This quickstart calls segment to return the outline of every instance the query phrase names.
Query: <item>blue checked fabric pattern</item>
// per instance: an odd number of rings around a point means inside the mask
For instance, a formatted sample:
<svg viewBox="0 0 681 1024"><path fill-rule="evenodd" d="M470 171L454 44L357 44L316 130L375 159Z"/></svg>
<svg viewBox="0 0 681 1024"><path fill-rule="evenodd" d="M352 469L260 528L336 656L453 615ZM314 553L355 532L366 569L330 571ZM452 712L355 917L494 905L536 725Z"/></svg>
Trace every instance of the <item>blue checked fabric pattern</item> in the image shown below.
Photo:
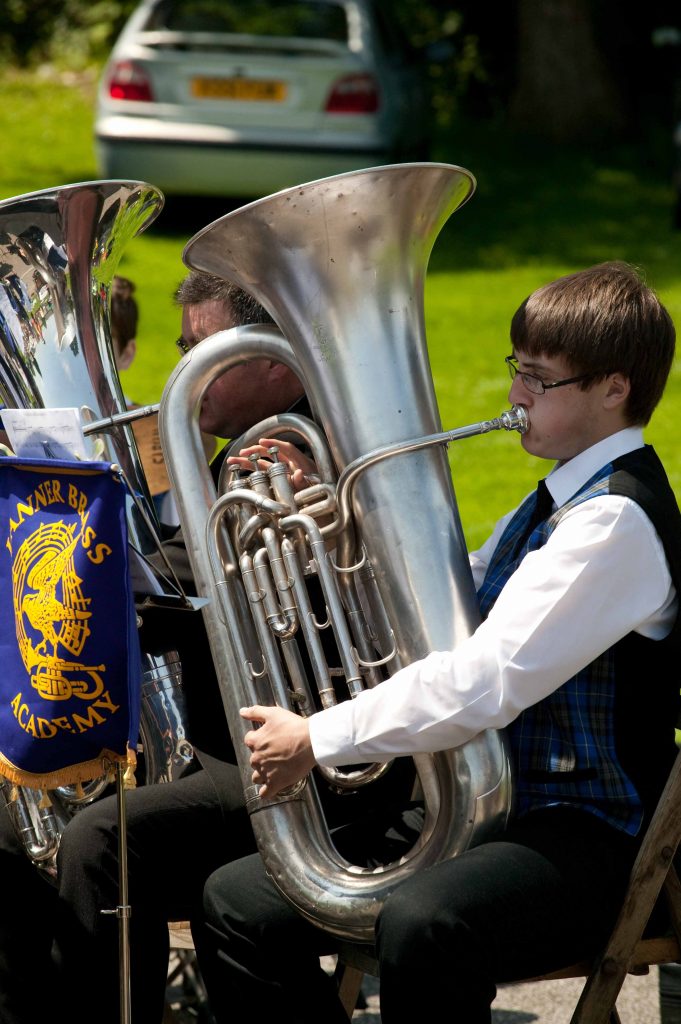
<svg viewBox="0 0 681 1024"><path fill-rule="evenodd" d="M557 804L568 805L591 812L627 833L637 834L643 819L643 807L637 791L623 770L616 755L614 721L615 697L614 650L609 649L547 697L523 711L507 729L517 776L516 781L517 814L522 815L533 809ZM537 502L536 494L528 496L504 531L490 564L478 596L482 617L486 618L504 585L527 553L543 545L566 511L593 496L608 492L613 466L605 466L567 503L527 533Z"/></svg>

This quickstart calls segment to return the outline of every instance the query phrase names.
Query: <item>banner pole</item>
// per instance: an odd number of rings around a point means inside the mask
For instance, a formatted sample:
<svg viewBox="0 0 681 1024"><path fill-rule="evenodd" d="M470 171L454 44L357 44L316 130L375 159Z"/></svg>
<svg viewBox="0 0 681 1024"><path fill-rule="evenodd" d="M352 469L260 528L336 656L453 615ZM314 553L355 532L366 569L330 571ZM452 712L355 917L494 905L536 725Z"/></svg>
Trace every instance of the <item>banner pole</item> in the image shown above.
<svg viewBox="0 0 681 1024"><path fill-rule="evenodd" d="M128 890L127 832L124 777L125 767L119 760L116 765L116 781L118 824L119 903L116 912L119 924L119 969L120 991L120 1024L131 1024L130 950L129 930L131 911Z"/></svg>

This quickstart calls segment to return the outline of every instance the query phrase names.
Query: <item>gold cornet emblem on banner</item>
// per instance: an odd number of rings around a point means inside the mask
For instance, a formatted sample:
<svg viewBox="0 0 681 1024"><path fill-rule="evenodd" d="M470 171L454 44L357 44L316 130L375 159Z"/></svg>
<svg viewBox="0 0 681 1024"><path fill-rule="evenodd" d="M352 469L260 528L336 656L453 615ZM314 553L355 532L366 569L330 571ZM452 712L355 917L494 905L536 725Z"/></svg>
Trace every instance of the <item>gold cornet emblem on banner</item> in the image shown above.
<svg viewBox="0 0 681 1024"><path fill-rule="evenodd" d="M81 540L82 532L77 523L69 524L59 521L41 525L22 542L15 555L12 568L14 609L19 649L32 685L44 699L53 701L68 700L73 696L88 700L98 698L104 688L103 674L106 665L86 665L79 660L91 631L88 622L93 612L89 611L90 599L83 594L82 582L75 570L74 553Z"/></svg>

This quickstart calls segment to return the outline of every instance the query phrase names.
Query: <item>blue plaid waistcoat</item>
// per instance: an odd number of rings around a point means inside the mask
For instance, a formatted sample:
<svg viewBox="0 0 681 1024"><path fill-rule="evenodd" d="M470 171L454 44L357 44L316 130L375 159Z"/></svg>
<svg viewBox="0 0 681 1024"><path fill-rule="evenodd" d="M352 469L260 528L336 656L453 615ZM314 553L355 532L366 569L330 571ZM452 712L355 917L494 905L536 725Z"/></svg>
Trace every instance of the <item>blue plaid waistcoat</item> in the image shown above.
<svg viewBox="0 0 681 1024"><path fill-rule="evenodd" d="M623 831L636 835L652 809L665 781L674 755L674 729L679 691L679 621L669 638L655 642L633 633L608 650L547 697L523 711L507 729L515 771L516 814L520 815L551 805L567 805L593 813ZM478 594L483 619L488 615L504 585L527 553L543 546L567 510L602 492L624 494L636 500L649 515L662 538L675 581L681 578L681 518L663 469L649 445L602 468L566 503L524 537L535 509L536 495L530 495L518 510L501 537Z"/></svg>

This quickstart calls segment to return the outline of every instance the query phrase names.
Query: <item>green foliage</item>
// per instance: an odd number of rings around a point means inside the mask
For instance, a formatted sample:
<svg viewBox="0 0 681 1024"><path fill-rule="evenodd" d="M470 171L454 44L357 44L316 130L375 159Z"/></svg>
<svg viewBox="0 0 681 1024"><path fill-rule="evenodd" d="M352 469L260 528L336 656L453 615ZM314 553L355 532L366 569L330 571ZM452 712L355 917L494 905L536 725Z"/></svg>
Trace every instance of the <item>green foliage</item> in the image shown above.
<svg viewBox="0 0 681 1024"><path fill-rule="evenodd" d="M426 281L425 317L430 359L444 428L452 428L496 416L507 406L508 379L502 361L509 350L508 333L512 312L532 289L561 274L610 258L624 258L641 266L667 306L678 327L681 323L681 232L673 230L670 148L665 137L650 136L645 146L603 150L534 145L483 124L458 120L448 134L440 133L435 158L470 168L478 180L477 194L447 222L435 244ZM92 140L94 79L46 73L47 77L16 72L0 77L0 128L7 157L0 165L0 198L97 177ZM174 340L179 335L179 315L171 296L184 271L181 252L190 236L232 207L227 199L182 208L170 203L154 224L125 250L119 270L136 282L141 315L137 359L122 378L125 392L140 403L157 401L176 360ZM546 468L520 450L516 434L496 433L453 443L449 453L466 540L474 546L484 538L495 519L529 490ZM664 398L647 433L664 460L677 493L681 494L681 448L676 437L681 416L681 363L677 360Z"/></svg>
<svg viewBox="0 0 681 1024"><path fill-rule="evenodd" d="M63 16L56 20L47 56L54 63L72 68L84 68L105 59L125 21L136 5L135 0L100 0L87 4L80 0L65 0Z"/></svg>
<svg viewBox="0 0 681 1024"><path fill-rule="evenodd" d="M5 0L4 6L2 27L0 31L0 58L5 62L15 61L24 65L32 52L39 52L46 44L53 30L54 6L49 0Z"/></svg>
<svg viewBox="0 0 681 1024"><path fill-rule="evenodd" d="M47 61L68 67L72 70L85 68L105 57L125 21L137 4L135 0L57 0L3 0L3 19L0 25L0 60L23 67L30 67Z"/></svg>
<svg viewBox="0 0 681 1024"><path fill-rule="evenodd" d="M397 20L403 33L423 56L431 92L433 121L442 128L451 125L460 107L462 99L471 89L471 83L485 81L486 75L480 55L478 37L463 30L461 10L439 2L424 3L420 0L393 0L388 5L389 15Z"/></svg>

